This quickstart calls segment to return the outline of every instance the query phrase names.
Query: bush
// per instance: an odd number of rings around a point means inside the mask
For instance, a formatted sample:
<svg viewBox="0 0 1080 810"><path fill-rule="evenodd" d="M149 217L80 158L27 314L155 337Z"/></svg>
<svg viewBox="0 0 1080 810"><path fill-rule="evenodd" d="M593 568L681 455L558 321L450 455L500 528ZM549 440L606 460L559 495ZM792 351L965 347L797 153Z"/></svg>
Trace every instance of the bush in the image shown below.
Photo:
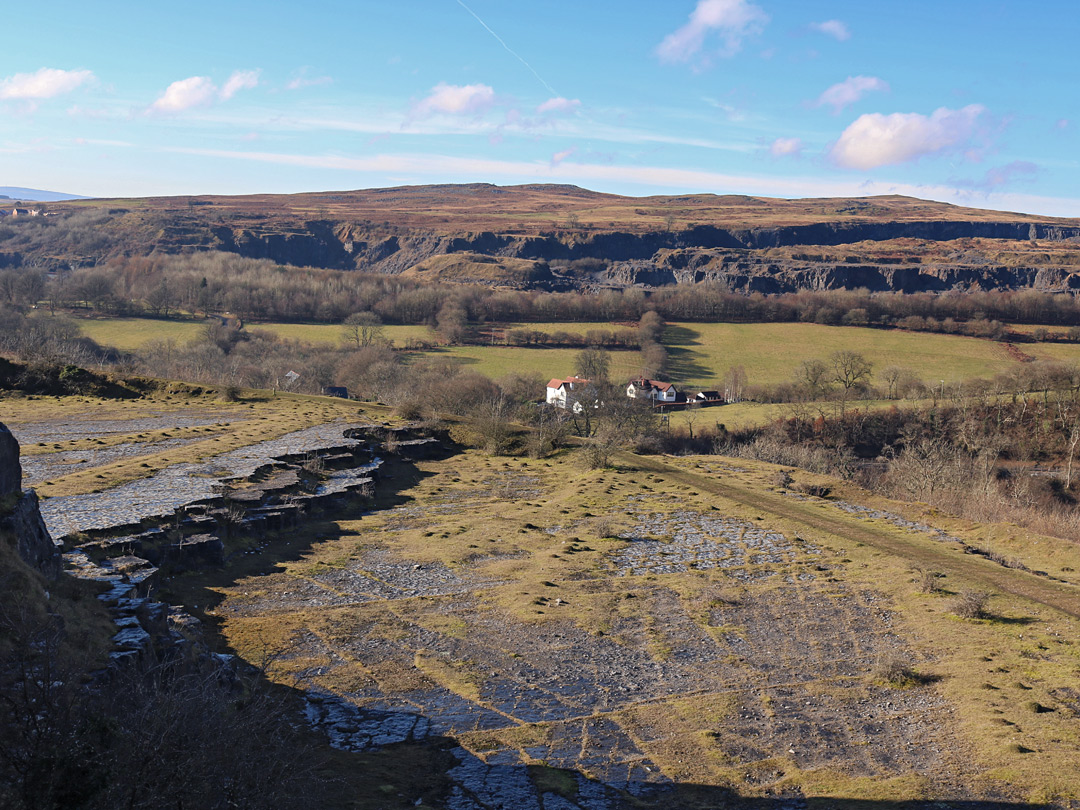
<svg viewBox="0 0 1080 810"><path fill-rule="evenodd" d="M594 470L609 467L610 457L613 448L605 442L593 440L587 443L581 449L582 458L587 469Z"/></svg>
<svg viewBox="0 0 1080 810"><path fill-rule="evenodd" d="M894 652L880 655L877 659L871 673L873 680L895 686L910 686L922 683L923 679L902 655Z"/></svg>
<svg viewBox="0 0 1080 810"><path fill-rule="evenodd" d="M786 470L782 470L775 473L772 481L773 485L780 488L790 488L794 480L790 472Z"/></svg>
<svg viewBox="0 0 1080 810"><path fill-rule="evenodd" d="M919 591L925 594L934 594L939 593L941 589L938 581L939 573L932 571L921 570L917 572L917 584Z"/></svg>
<svg viewBox="0 0 1080 810"><path fill-rule="evenodd" d="M590 530L596 537L604 539L619 537L618 528L614 520L606 516L592 518L588 525Z"/></svg>
<svg viewBox="0 0 1080 810"><path fill-rule="evenodd" d="M978 591L965 591L954 601L951 607L951 612L962 618L973 619L983 618L986 614L985 608L989 598L989 594Z"/></svg>

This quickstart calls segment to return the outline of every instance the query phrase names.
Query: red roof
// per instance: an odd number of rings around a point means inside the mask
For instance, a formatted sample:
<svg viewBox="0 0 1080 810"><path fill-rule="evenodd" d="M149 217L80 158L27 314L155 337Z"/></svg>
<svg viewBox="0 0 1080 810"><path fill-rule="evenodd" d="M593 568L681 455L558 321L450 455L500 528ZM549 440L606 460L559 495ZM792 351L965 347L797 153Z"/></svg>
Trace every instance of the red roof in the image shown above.
<svg viewBox="0 0 1080 810"><path fill-rule="evenodd" d="M587 384L591 381L587 379L572 376L564 379L553 378L547 385L548 388L560 388L564 385Z"/></svg>
<svg viewBox="0 0 1080 810"><path fill-rule="evenodd" d="M642 378L638 378L631 381L630 384L646 390L653 388L662 391L668 391L674 387L672 383L664 382Z"/></svg>

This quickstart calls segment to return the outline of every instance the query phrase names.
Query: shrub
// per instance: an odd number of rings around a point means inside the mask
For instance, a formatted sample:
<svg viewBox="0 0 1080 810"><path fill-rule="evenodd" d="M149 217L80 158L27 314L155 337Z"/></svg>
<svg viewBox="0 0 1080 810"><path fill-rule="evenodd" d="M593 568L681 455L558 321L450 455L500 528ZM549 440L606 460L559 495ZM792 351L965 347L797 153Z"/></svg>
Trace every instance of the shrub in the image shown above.
<svg viewBox="0 0 1080 810"><path fill-rule="evenodd" d="M882 654L878 657L871 672L872 678L876 681L895 686L912 686L920 683L924 680L902 655L894 652Z"/></svg>
<svg viewBox="0 0 1080 810"><path fill-rule="evenodd" d="M772 482L774 486L782 488L790 488L794 480L790 472L786 470L781 470L774 474Z"/></svg>
<svg viewBox="0 0 1080 810"><path fill-rule="evenodd" d="M917 585L920 592L927 594L932 594L939 593L941 589L938 580L939 574L933 571L921 570L917 572Z"/></svg>
<svg viewBox="0 0 1080 810"><path fill-rule="evenodd" d="M618 538L618 528L614 520L606 516L601 516L590 519L589 528L592 533L599 538Z"/></svg>
<svg viewBox="0 0 1080 810"><path fill-rule="evenodd" d="M989 594L978 591L965 591L952 603L951 612L962 618L975 619L984 618L986 605L989 599Z"/></svg>

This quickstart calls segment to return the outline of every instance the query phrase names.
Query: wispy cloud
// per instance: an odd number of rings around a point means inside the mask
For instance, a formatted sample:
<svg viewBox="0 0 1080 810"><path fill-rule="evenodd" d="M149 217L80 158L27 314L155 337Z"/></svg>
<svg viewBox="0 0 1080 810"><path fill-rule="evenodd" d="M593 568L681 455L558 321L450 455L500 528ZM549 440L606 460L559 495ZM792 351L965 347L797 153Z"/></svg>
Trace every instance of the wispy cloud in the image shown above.
<svg viewBox="0 0 1080 810"><path fill-rule="evenodd" d="M433 88L427 97L413 105L412 118L424 118L434 114L457 115L479 115L488 111L497 102L493 88L485 84L455 85L440 83Z"/></svg>
<svg viewBox="0 0 1080 810"><path fill-rule="evenodd" d="M94 79L94 74L88 70L76 70L72 71L48 68L42 68L33 73L20 73L0 80L0 100L21 100L30 101L47 99L70 92Z"/></svg>
<svg viewBox="0 0 1080 810"><path fill-rule="evenodd" d="M999 167L988 169L982 178L976 181L966 180L953 181L960 187L992 191L1012 185L1017 182L1029 181L1035 179L1039 170L1035 163L1018 160Z"/></svg>
<svg viewBox="0 0 1080 810"><path fill-rule="evenodd" d="M581 102L577 99L568 99L561 97L554 97L545 101L536 108L536 112L541 115L560 114L569 114L574 112L581 107Z"/></svg>
<svg viewBox="0 0 1080 810"><path fill-rule="evenodd" d="M552 155L551 162L552 167L560 164L565 160L575 154L578 150L578 146L573 146L560 151Z"/></svg>
<svg viewBox="0 0 1080 810"><path fill-rule="evenodd" d="M775 157L800 156L804 146L802 140L796 137L786 138L782 137L774 140L769 149L770 154Z"/></svg>
<svg viewBox="0 0 1080 810"><path fill-rule="evenodd" d="M861 116L845 130L830 151L829 156L836 165L845 168L865 170L913 161L923 157L955 150L967 144L975 134L979 119L986 111L982 105L973 104L958 110L940 108L929 116L916 113L868 114Z"/></svg>
<svg viewBox="0 0 1080 810"><path fill-rule="evenodd" d="M1062 216L1080 216L1080 199L990 192L945 185L920 185L882 180L852 180L816 177L733 175L690 169L636 165L616 165L563 161L555 165L550 161L510 161L432 154L385 154L356 157L333 155L308 155L181 148L169 148L167 152L330 170L385 174L452 183L456 177L523 182L553 181L604 184L624 187L628 184L665 188L677 194L689 190L784 197L857 197L898 194L955 203Z"/></svg>
<svg viewBox="0 0 1080 810"><path fill-rule="evenodd" d="M285 86L285 90L298 90L308 87L329 85L333 83L333 79L329 76L308 76L308 68L302 68Z"/></svg>
<svg viewBox="0 0 1080 810"><path fill-rule="evenodd" d="M699 0L688 21L678 29L665 37L656 50L658 57L664 62L688 62L702 50L709 35L714 34L721 41L716 53L721 56L732 56L740 49L743 39L761 32L769 19L768 15L759 7L744 0Z"/></svg>
<svg viewBox="0 0 1080 810"><path fill-rule="evenodd" d="M844 109L860 100L863 96L870 92L888 92L890 88L889 84L880 78L860 75L851 77L826 89L814 103L814 106L829 106L833 108L833 113L838 114Z"/></svg>
<svg viewBox="0 0 1080 810"><path fill-rule="evenodd" d="M810 24L810 29L831 37L839 41L846 41L851 38L851 32L847 25L841 21L836 19L833 19L821 22L815 22Z"/></svg>
<svg viewBox="0 0 1080 810"><path fill-rule="evenodd" d="M258 86L260 73L260 70L239 70L234 72L226 82L219 92L219 98L224 101L231 99L237 92L248 89L252 89Z"/></svg>

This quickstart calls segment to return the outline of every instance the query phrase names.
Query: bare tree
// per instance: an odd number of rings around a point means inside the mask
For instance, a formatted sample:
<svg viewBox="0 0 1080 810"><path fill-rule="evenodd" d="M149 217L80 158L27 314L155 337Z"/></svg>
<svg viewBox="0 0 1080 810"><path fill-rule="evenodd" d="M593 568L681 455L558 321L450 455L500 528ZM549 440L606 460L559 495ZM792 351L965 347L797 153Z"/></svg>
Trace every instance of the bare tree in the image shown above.
<svg viewBox="0 0 1080 810"><path fill-rule="evenodd" d="M374 313L370 311L364 311L351 314L343 321L343 338L346 342L354 344L357 348L371 346L382 342L383 336L382 320Z"/></svg>
<svg viewBox="0 0 1080 810"><path fill-rule="evenodd" d="M804 360L796 370L795 375L796 383L805 388L808 398L813 399L824 397L829 391L831 379L831 370L828 364L819 359Z"/></svg>
<svg viewBox="0 0 1080 810"><path fill-rule="evenodd" d="M578 353L575 359L575 375L599 384L605 383L608 379L610 364L610 357L608 352L602 348L590 347Z"/></svg>
<svg viewBox="0 0 1080 810"><path fill-rule="evenodd" d="M831 356L833 380L842 387L841 412L845 411L847 402L854 393L866 387L871 376L872 370L872 365L862 354L849 350L840 350Z"/></svg>

